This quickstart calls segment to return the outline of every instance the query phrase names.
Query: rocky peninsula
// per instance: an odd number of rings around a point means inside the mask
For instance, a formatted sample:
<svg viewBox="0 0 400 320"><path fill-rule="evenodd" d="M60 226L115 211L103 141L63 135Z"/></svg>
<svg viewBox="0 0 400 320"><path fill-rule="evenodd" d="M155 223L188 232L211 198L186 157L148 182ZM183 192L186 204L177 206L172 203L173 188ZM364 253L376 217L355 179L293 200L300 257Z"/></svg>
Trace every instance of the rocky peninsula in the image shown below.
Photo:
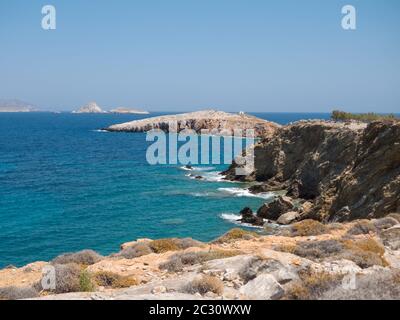
<svg viewBox="0 0 400 320"><path fill-rule="evenodd" d="M209 130L216 130L225 134L232 134L234 129L254 129L256 137L264 137L271 136L281 125L246 114L236 114L212 110L204 110L195 112L161 116L138 120L120 124L113 125L104 129L113 132L145 132L154 129L160 129L167 132L170 130L169 126L171 122L176 123L178 132L185 129L190 129L200 133L202 129Z"/></svg>

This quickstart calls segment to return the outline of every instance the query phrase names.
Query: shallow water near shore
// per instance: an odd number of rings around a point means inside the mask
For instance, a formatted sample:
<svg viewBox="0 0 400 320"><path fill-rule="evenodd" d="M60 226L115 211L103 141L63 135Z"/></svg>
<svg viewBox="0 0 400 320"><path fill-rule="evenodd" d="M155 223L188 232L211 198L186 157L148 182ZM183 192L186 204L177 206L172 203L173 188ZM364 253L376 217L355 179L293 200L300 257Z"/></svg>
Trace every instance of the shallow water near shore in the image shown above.
<svg viewBox="0 0 400 320"><path fill-rule="evenodd" d="M188 171L180 165L150 166L146 161L145 155L148 144L143 133L104 133L100 129L113 124L148 117L145 115L27 113L29 114L0 114L0 268L10 264L19 266L37 260L48 260L59 254L89 248L105 254L117 251L121 243L139 238L190 237L207 242L235 226L234 218L244 206L248 206L255 210L274 195L268 193L255 196L246 191L244 184L221 181L218 172L226 169L226 165L213 165L195 166L193 173ZM256 116L283 124L302 119L327 119L329 114L265 113ZM203 180L193 179L191 174L204 176Z"/></svg>

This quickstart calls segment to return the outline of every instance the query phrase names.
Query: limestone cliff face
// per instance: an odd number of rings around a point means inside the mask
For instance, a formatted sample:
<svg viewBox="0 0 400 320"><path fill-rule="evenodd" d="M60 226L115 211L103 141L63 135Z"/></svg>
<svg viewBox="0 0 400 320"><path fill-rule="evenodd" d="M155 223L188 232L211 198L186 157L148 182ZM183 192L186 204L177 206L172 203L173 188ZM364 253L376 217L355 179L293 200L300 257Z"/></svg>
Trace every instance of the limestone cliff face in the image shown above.
<svg viewBox="0 0 400 320"><path fill-rule="evenodd" d="M170 131L169 127L170 123L176 123L178 132L186 129L190 129L200 133L202 129L211 130L216 130L223 134L232 134L234 129L254 129L257 137L262 137L271 136L281 125L261 119L245 114L235 114L212 110L204 110L195 112L155 117L118 124L110 126L105 130L117 132L145 132L154 129L160 129L166 132Z"/></svg>
<svg viewBox="0 0 400 320"><path fill-rule="evenodd" d="M257 189L267 190L286 189L291 197L313 200L315 207L305 216L322 220L341 221L363 218L380 217L400 209L400 123L390 122L374 122L368 125L364 124L347 124L319 121L308 121L286 126L280 129L272 138L266 139L255 147L255 171L248 177L234 177L234 170L235 164L225 173L228 179L247 180L256 180L264 183Z"/></svg>

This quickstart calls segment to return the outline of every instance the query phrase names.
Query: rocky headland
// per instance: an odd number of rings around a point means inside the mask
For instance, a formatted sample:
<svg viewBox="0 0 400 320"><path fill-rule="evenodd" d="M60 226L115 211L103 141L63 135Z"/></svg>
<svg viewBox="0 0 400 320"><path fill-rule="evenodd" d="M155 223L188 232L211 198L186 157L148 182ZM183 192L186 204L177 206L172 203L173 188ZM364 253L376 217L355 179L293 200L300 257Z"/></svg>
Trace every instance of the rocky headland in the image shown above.
<svg viewBox="0 0 400 320"><path fill-rule="evenodd" d="M358 122L302 121L279 128L274 135L264 139L254 147L255 161L255 170L247 176L235 176L235 163L224 174L229 180L251 181L256 184L249 189L254 193L280 190L287 194L284 198L278 197L271 203L266 204L258 210L256 217L276 221L282 215L287 214L282 221L289 216L294 220L313 219L325 222L339 222L363 219L381 218L391 213L400 211L400 121L378 121L367 124ZM247 211L247 220L251 219Z"/></svg>
<svg viewBox="0 0 400 320"><path fill-rule="evenodd" d="M170 123L175 123L177 126L176 130L179 132L185 129L190 129L199 133L203 130L214 130L223 134L231 135L235 129L254 129L256 137L264 137L271 136L280 126L280 125L246 114L236 114L212 110L204 110L195 112L155 117L113 125L104 130L115 132L145 132L154 129L160 129L166 132L170 130Z"/></svg>

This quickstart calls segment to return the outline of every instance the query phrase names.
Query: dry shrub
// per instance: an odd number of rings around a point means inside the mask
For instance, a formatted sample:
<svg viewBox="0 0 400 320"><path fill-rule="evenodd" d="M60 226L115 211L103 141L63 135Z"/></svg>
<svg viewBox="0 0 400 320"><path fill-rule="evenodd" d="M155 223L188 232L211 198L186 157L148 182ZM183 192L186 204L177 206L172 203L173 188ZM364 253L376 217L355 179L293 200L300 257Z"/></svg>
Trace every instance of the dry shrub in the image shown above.
<svg viewBox="0 0 400 320"><path fill-rule="evenodd" d="M189 238L178 239L176 238L172 238L168 239L162 239L154 240L149 243L149 246L153 252L157 253L161 253L169 251L176 251L189 248L190 247L200 247L204 245L202 242Z"/></svg>
<svg viewBox="0 0 400 320"><path fill-rule="evenodd" d="M189 266L202 263L208 261L212 260L232 257L243 253L237 250L213 250L207 252L203 251L199 252L193 252L181 253L175 254L169 258L169 260L164 263L160 264L159 268L168 270L170 272L177 272L182 271L185 266Z"/></svg>
<svg viewBox="0 0 400 320"><path fill-rule="evenodd" d="M188 283L184 288L184 291L191 294L199 293L202 295L206 294L208 292L212 292L216 294L220 295L223 293L224 287L223 282L218 278L211 276L207 275L203 275L199 278L197 278Z"/></svg>
<svg viewBox="0 0 400 320"><path fill-rule="evenodd" d="M339 253L343 250L343 246L341 242L337 240L322 240L324 241L305 242L301 242L296 245L292 253L299 256L312 259L320 259L328 257L335 255Z"/></svg>
<svg viewBox="0 0 400 320"><path fill-rule="evenodd" d="M127 259L131 259L146 255L147 255L153 252L149 245L146 243L139 242L120 251L117 255L123 257Z"/></svg>
<svg viewBox="0 0 400 320"><path fill-rule="evenodd" d="M398 223L400 223L400 213L392 213L386 216L389 217L396 219L394 220L397 220Z"/></svg>
<svg viewBox="0 0 400 320"><path fill-rule="evenodd" d="M395 218L391 217L387 217L379 219L378 219L372 222L377 229L382 230L388 229L399 223Z"/></svg>
<svg viewBox="0 0 400 320"><path fill-rule="evenodd" d="M260 237L258 236L260 235L255 232L253 232L238 228L234 228L229 231L220 237L213 241L213 243L225 243L237 240L241 240L241 239L245 240L249 240L256 237Z"/></svg>
<svg viewBox="0 0 400 320"><path fill-rule="evenodd" d="M93 276L94 281L100 286L106 287L117 288L125 288L133 286L138 285L138 280L132 277L122 276L118 274L112 272L104 271L99 271L101 272L96 272Z"/></svg>
<svg viewBox="0 0 400 320"><path fill-rule="evenodd" d="M344 240L343 244L346 250L345 250L340 254L340 258L347 259L352 261L362 268L366 268L371 267L375 265L382 266L387 266L388 264L384 257L385 249L382 244L378 243L377 241L370 237L368 238L349 240Z"/></svg>
<svg viewBox="0 0 400 320"><path fill-rule="evenodd" d="M299 276L300 280L293 283L286 291L284 299L297 300L314 300L319 298L323 294L327 291L338 286L343 278L343 275L335 275L325 272L317 272L308 268L299 272Z"/></svg>
<svg viewBox="0 0 400 320"><path fill-rule="evenodd" d="M59 265L64 264L74 263L87 266L90 265L94 264L98 262L104 258L93 250L83 250L75 253L68 253L58 256L50 262L54 265L59 264Z"/></svg>
<svg viewBox="0 0 400 320"><path fill-rule="evenodd" d="M327 291L321 296L321 299L332 300L400 300L400 274L398 270L392 269L388 269L384 270L381 270L371 273L356 276L355 287L350 290L338 285L337 287Z"/></svg>
<svg viewBox="0 0 400 320"><path fill-rule="evenodd" d="M80 292L80 276L82 271L80 266L74 263L70 263L68 264L57 264L54 266L55 270L55 288L53 292L57 293Z"/></svg>
<svg viewBox="0 0 400 320"><path fill-rule="evenodd" d="M314 220L308 219L296 223L294 224L289 228L284 231L290 233L287 235L292 236L314 236L323 234L329 232L328 228L323 224L321 222Z"/></svg>
<svg viewBox="0 0 400 320"><path fill-rule="evenodd" d="M349 236L354 235L368 234L372 233L376 233L377 229L376 229L375 225L368 220L360 220L356 222L355 222L352 226L347 232L346 234Z"/></svg>
<svg viewBox="0 0 400 320"><path fill-rule="evenodd" d="M8 286L10 287L6 287L0 288L0 300L13 300L26 299L39 297L39 292L33 287L24 287Z"/></svg>

